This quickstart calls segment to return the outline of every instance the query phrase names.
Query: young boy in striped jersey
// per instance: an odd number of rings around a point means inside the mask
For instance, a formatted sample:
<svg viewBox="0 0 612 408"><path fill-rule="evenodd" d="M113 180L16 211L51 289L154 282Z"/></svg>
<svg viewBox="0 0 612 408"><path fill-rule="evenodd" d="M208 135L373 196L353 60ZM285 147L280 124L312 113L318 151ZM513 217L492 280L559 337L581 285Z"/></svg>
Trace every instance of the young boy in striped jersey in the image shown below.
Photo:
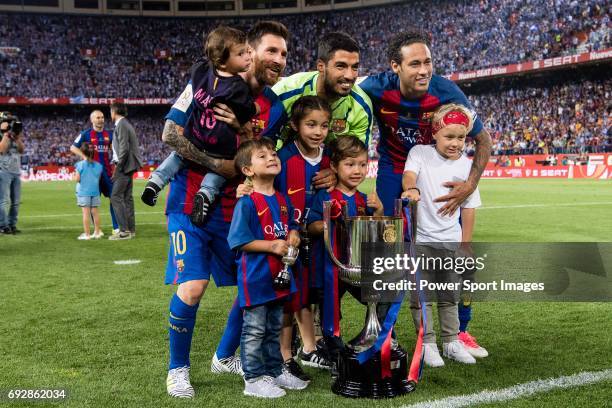
<svg viewBox="0 0 612 408"><path fill-rule="evenodd" d="M323 232L323 201L331 201L335 204L332 213L332 218L337 218L340 214L340 203L347 202L349 216L368 215L383 215L383 206L375 192L368 196L358 191L358 187L363 181L367 174L367 148L363 142L352 136L340 136L330 143L330 157L331 167L337 176L337 184L334 190L330 192L322 190L315 196L308 219L308 232L313 236L321 236ZM343 295L348 291L357 299L360 299L360 288L344 284L339 278L339 271L323 248L319 250L324 253L322 265L323 275L322 329L328 354L332 363L336 362L340 352L344 346L340 331L340 321L341 317L340 302ZM318 244L323 246L323 241Z"/></svg>
<svg viewBox="0 0 612 408"><path fill-rule="evenodd" d="M236 155L236 167L246 176L252 180L253 191L251 195L240 198L235 207L228 237L229 246L236 251L236 263L238 267L238 298L243 311L243 322L240 348L245 384L244 395L264 398L279 398L286 394L283 388L299 390L307 387L309 383L294 376L283 367L279 339L282 322L283 305L290 293L295 292L295 283L292 278L290 288L284 289L275 288L274 281L283 267L281 257L287 254L289 246L298 247L300 243L298 226L294 218L294 210L289 199L274 189L274 180L281 170L281 164L272 141L266 138L246 142L241 145Z"/></svg>

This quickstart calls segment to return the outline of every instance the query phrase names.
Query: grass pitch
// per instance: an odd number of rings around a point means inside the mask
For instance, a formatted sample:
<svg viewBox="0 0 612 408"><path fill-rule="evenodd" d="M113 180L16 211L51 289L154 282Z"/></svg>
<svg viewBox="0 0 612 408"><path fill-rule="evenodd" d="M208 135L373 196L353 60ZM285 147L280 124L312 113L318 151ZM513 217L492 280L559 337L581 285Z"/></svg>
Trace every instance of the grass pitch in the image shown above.
<svg viewBox="0 0 612 408"><path fill-rule="evenodd" d="M4 394L10 389L68 388L70 397L63 404L76 407L227 406L355 407L369 405L388 407L506 387L519 383L591 370L611 369L612 333L612 303L477 303L470 330L489 351L491 356L470 367L450 362L444 369L426 369L415 393L388 401L348 400L331 394L328 373L307 369L314 378L309 388L273 402L242 397L243 380L233 375L212 375L209 370L210 360L223 329L227 313L236 292L234 288L209 288L200 307L192 350L192 383L197 391L194 402L173 400L165 395L165 378L168 358L167 341L167 306L174 288L162 285L168 245L162 201L153 210L136 199L138 236L135 240L115 242L106 240L82 242L75 240L81 231L80 211L75 202L73 182L23 184L20 226L24 233L16 236L0 236L0 308L3 317L0 326L0 389ZM611 241L612 221L612 183L604 181L574 180L483 180L480 186L484 208L477 212L475 241L522 242ZM611 381L518 399L503 406L524 407L606 406L610 402ZM348 297L344 305L343 331L348 339L360 329L364 310ZM409 315L404 307L397 326L401 345L412 351L415 339ZM107 199L103 199L102 219L107 235L110 231ZM0 396L0 405L25 406L28 402L11 402ZM116 260L140 259L139 264L117 265ZM144 183L136 183L134 192L138 195Z"/></svg>

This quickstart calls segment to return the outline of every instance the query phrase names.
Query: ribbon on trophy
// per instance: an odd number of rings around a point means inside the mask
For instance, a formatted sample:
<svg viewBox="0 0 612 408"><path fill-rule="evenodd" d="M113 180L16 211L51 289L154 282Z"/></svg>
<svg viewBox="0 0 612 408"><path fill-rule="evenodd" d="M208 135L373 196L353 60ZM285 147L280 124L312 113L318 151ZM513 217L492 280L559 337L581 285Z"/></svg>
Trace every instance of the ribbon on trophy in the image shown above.
<svg viewBox="0 0 612 408"><path fill-rule="evenodd" d="M378 337L374 345L368 349L358 354L357 358L361 365L367 361L380 351L381 355L381 374L382 378L386 378L391 377L391 344L393 329L401 308L406 293L402 293L397 301L392 303L388 311ZM423 360L423 338L426 327L426 313L424 292L417 287L419 304L421 311L421 320L415 348L408 373L408 380L417 383L422 374ZM404 238L405 242L414 243L416 229L413 223L413 216L409 200L404 198L402 212L404 220ZM416 257L414 246L410 244L410 257ZM416 282L420 282L420 271L418 267L415 272Z"/></svg>

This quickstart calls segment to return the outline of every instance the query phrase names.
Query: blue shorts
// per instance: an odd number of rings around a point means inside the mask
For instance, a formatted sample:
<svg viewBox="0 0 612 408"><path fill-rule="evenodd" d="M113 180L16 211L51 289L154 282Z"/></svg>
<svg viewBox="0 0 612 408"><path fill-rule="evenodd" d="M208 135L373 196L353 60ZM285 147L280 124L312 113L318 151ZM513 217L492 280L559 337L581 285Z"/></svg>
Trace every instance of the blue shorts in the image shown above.
<svg viewBox="0 0 612 408"><path fill-rule="evenodd" d="M85 207L90 208L99 207L101 204L100 196L99 195L97 196L77 196L77 203L79 207Z"/></svg>
<svg viewBox="0 0 612 408"><path fill-rule="evenodd" d="M167 226L170 244L165 279L165 284L178 284L193 280L210 280L211 273L217 287L236 285L235 253L229 247L227 240L229 229L229 223L211 218L203 228L195 227L188 216L182 213L169 213L167 217Z"/></svg>
<svg viewBox="0 0 612 408"><path fill-rule="evenodd" d="M393 216L394 214L395 199L400 198L402 193L402 173L394 174L391 168L387 169L383 167L379 167L376 182L376 191L384 207L384 216Z"/></svg>
<svg viewBox="0 0 612 408"><path fill-rule="evenodd" d="M110 198L112 191L113 183L110 176L104 171L103 171L101 175L99 185L101 194L108 198Z"/></svg>

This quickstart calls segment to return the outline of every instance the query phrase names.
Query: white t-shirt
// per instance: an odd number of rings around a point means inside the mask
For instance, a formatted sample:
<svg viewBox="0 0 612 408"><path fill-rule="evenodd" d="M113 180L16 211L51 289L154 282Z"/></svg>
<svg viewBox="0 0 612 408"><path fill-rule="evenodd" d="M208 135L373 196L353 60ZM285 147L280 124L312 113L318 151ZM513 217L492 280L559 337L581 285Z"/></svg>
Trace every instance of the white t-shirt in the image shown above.
<svg viewBox="0 0 612 408"><path fill-rule="evenodd" d="M417 174L417 186L420 191L420 199L417 211L417 242L461 242L462 232L459 222L460 211L456 211L452 216L441 216L437 212L446 202L435 203L433 200L450 192L451 188L442 186L445 182L460 181L467 181L472 163L468 158L462 155L458 160L447 159L440 155L433 145L416 145L410 151L407 158L404 171L410 171ZM478 188L461 204L461 208L475 208L481 205L480 195Z"/></svg>

